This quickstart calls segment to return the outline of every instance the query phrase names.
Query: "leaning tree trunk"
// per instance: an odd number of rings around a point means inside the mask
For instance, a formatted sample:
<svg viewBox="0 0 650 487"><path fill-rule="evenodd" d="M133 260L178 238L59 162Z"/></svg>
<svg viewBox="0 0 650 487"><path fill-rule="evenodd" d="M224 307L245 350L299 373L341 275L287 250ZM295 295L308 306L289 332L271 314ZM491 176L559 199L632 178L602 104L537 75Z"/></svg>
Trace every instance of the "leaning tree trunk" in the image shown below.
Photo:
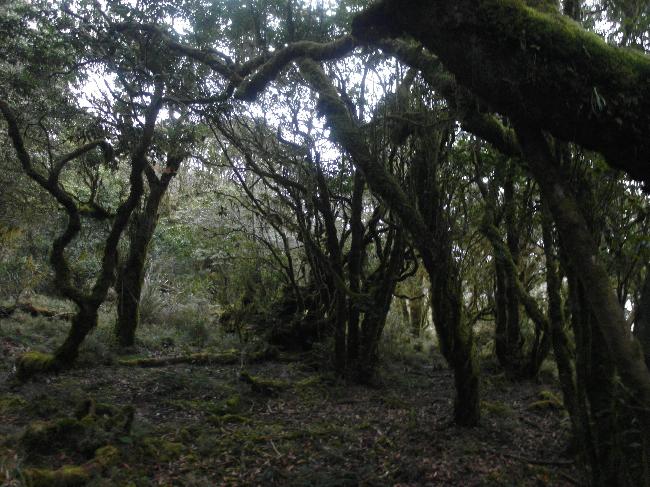
<svg viewBox="0 0 650 487"><path fill-rule="evenodd" d="M170 154L167 158L166 168L159 179L149 166L146 171L149 188L149 194L142 212L133 213L128 257L118 272L117 292L118 296L116 325L114 331L115 335L120 346L127 347L133 346L135 341L135 333L139 323L139 309L148 248L157 224L159 207L171 180L176 174L184 155Z"/></svg>
<svg viewBox="0 0 650 487"><path fill-rule="evenodd" d="M650 375L639 344L632 336L606 270L598 258L598 249L593 235L574 195L564 182L565 178L550 151L547 140L538 130L519 126L518 136L528 164L553 215L568 264L567 269L575 274L573 287L578 289L583 315L576 329L582 336L576 336L578 349L590 353L585 358L582 375L579 370L579 382L584 383L588 400L592 409L592 418L596 423L594 443L596 454L593 464L597 477L593 480L603 486L615 479L619 484L625 472L619 461L620 457L606 450L614 447L615 437L620 437L611 424L613 387L611 383L615 369L620 377L625 393L625 410L629 412L628 421L634 417L641 444L642 452L638 458L641 471L646 473L650 464L650 451L647 440L650 436ZM648 477L643 473L637 477L647 483ZM606 461L605 467L600 461Z"/></svg>

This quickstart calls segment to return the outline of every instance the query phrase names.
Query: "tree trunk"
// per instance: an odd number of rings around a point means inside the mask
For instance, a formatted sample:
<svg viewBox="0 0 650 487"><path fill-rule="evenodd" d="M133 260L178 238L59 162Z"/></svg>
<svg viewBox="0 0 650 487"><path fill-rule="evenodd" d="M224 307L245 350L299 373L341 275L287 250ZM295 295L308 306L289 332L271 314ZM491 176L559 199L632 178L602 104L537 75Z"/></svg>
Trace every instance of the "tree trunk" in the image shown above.
<svg viewBox="0 0 650 487"><path fill-rule="evenodd" d="M100 303L87 303L80 306L76 314L72 320L66 339L57 349L54 354L54 358L57 366L68 367L74 363L78 356L80 346L89 332L96 327L98 318L98 310Z"/></svg>
<svg viewBox="0 0 650 487"><path fill-rule="evenodd" d="M118 300L117 307L117 318L114 333L120 346L125 347L133 346L135 341L135 333L139 323L139 310L148 248L158 222L158 215L161 202L172 179L176 174L185 155L180 153L176 149L168 154L165 169L160 179L149 166L145 170L149 187L149 192L142 212L133 212L131 219L131 231L128 256L123 266L119 269L117 287Z"/></svg>
<svg viewBox="0 0 650 487"><path fill-rule="evenodd" d="M357 170L354 175L353 190L350 221L351 231L351 242L348 260L349 288L352 292L358 294L360 290L360 281L362 264L363 236L364 228L362 220L363 204L363 198L365 183L361 172ZM360 334L359 324L360 314L359 305L354 298L349 300L348 321L347 354L347 360L350 365L354 364L358 358L360 342L359 334Z"/></svg>
<svg viewBox="0 0 650 487"><path fill-rule="evenodd" d="M634 334L641 344L643 349L646 365L650 370L650 265L646 267L646 275L639 300L637 314L634 326Z"/></svg>
<svg viewBox="0 0 650 487"><path fill-rule="evenodd" d="M117 319L114 332L119 345L123 347L129 347L134 345L136 330L139 324L139 307L145 272L145 267L148 247L156 227L158 216L158 209L163 193L158 189L154 187L148 196L144 211L140 213L133 213L132 230L129 244L128 257L120 270L116 287L118 296L117 307Z"/></svg>
<svg viewBox="0 0 650 487"><path fill-rule="evenodd" d="M439 339L441 351L453 370L456 392L454 407L454 421L460 426L475 426L478 422L480 415L479 380L479 370L473 336L473 331L469 323L463 319L462 306L462 289L458 274L457 266L450 254L441 258L435 266L425 263L431 276L432 307L433 311L434 323Z"/></svg>

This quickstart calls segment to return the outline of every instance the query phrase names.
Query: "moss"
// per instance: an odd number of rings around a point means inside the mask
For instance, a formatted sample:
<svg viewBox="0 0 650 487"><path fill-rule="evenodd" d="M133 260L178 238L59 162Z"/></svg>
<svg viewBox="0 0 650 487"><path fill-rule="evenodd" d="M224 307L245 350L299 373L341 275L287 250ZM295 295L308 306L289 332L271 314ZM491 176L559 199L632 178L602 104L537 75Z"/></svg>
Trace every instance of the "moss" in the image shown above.
<svg viewBox="0 0 650 487"><path fill-rule="evenodd" d="M242 371L240 375L240 381L250 384L253 391L264 395L273 396L277 395L279 391L284 390L291 386L288 382L280 380L268 379L250 375L247 371Z"/></svg>
<svg viewBox="0 0 650 487"><path fill-rule="evenodd" d="M17 395L9 394L0 397L0 414L12 414L19 411L24 408L28 406L28 403L21 397Z"/></svg>
<svg viewBox="0 0 650 487"><path fill-rule="evenodd" d="M483 410L492 415L502 417L510 417L514 415L513 409L508 405L502 402L498 401L492 402L486 401L482 401L481 404Z"/></svg>
<svg viewBox="0 0 650 487"><path fill-rule="evenodd" d="M143 449L146 454L151 457L157 462L166 462L173 461L179 458L183 451L183 444L181 443L169 441L161 438L153 437L146 437L142 443Z"/></svg>
<svg viewBox="0 0 650 487"><path fill-rule="evenodd" d="M17 379L21 381L25 381L38 374L54 371L58 368L54 355L33 351L23 354L18 360L16 366L17 369L16 374Z"/></svg>
<svg viewBox="0 0 650 487"><path fill-rule="evenodd" d="M85 468L76 466L65 466L57 470L41 469L26 469L24 472L27 486L32 487L72 487L86 485L90 479L90 474Z"/></svg>
<svg viewBox="0 0 650 487"><path fill-rule="evenodd" d="M89 457L100 447L107 445L117 438L129 433L133 416L133 408L129 406L120 409L104 404L96 404L91 400L87 400L77 412L77 418L65 418L49 421L37 421L30 423L20 437L19 442L21 447L27 454L34 453L46 454L58 449L66 449L77 452ZM86 414L78 419L82 414Z"/></svg>
<svg viewBox="0 0 650 487"><path fill-rule="evenodd" d="M209 422L216 425L233 424L245 424L250 423L250 419L238 414L226 414L222 415L215 415L208 418Z"/></svg>
<svg viewBox="0 0 650 487"><path fill-rule="evenodd" d="M82 423L75 419L70 418L66 418L48 422L42 421L31 422L20 437L19 442L22 448L28 453L46 453L59 448L64 447L77 442L78 438L84 435L86 428Z"/></svg>
<svg viewBox="0 0 650 487"><path fill-rule="evenodd" d="M528 410L546 410L550 409L559 410L564 409L564 405L562 400L560 399L558 395L551 391L547 390L542 390L539 394L539 400L531 403L527 407Z"/></svg>
<svg viewBox="0 0 650 487"><path fill-rule="evenodd" d="M100 469L105 469L116 464L120 457L120 451L115 447L111 445L107 445L96 450L95 455L93 461Z"/></svg>
<svg viewBox="0 0 650 487"><path fill-rule="evenodd" d="M299 381L295 384L297 388L302 388L311 387L319 385L323 383L323 377L320 375L315 375L303 379Z"/></svg>
<svg viewBox="0 0 650 487"><path fill-rule="evenodd" d="M222 415L235 413L240 411L242 407L241 396L236 394L218 403L215 408L215 412Z"/></svg>

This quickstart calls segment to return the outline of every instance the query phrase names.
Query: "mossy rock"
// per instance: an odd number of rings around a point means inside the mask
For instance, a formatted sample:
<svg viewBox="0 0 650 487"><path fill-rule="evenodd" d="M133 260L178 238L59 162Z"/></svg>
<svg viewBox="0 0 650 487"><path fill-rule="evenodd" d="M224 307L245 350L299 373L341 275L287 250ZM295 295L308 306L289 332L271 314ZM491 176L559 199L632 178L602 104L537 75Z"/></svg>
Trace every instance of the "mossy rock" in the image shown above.
<svg viewBox="0 0 650 487"><path fill-rule="evenodd" d="M16 377L19 381L24 382L36 375L43 373L54 372L59 369L59 364L53 355L35 351L31 351L25 353L18 358L16 365Z"/></svg>
<svg viewBox="0 0 650 487"><path fill-rule="evenodd" d="M90 457L97 449L110 443L117 438L129 433L134 413L132 407L117 408L103 404L97 404L92 400L86 400L78 410L75 418L64 418L48 421L35 421L28 425L19 439L19 443L26 454L34 453L45 454L58 449L68 449Z"/></svg>
<svg viewBox="0 0 650 487"><path fill-rule="evenodd" d="M78 444L80 438L84 436L86 432L86 426L79 421L73 418L65 418L53 421L37 421L30 423L22 434L19 439L19 443L26 453L47 453L54 450Z"/></svg>
<svg viewBox="0 0 650 487"><path fill-rule="evenodd" d="M24 470L24 476L26 480L26 485L30 487L73 487L87 485L95 474L99 474L117 463L120 457L120 453L118 449L112 445L108 445L97 449L92 460L80 466L71 465L62 467L56 470L32 468Z"/></svg>

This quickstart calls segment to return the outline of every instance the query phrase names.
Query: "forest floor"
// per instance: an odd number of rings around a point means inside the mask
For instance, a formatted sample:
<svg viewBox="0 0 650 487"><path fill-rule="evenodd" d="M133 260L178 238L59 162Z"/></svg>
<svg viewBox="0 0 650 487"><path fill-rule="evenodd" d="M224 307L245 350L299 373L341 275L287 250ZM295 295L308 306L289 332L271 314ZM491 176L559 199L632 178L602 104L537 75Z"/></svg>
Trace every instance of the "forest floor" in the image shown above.
<svg viewBox="0 0 650 487"><path fill-rule="evenodd" d="M374 388L339 383L301 361L270 361L243 366L251 375L278 381L267 390L254 392L249 384L240 381L241 365L201 365L182 364L151 368L121 366L108 354L96 365L97 356L80 360L78 367L58 375L38 378L20 386L8 380L16 357L26 350L44 346L43 328L50 338L65 330L66 321L39 319L42 329L28 326L35 319L19 315L0 321L0 482L4 486L29 485L29 479L45 473L34 468L58 469L61 476L72 465L81 465L90 477L77 478L78 485L107 486L341 486L545 486L580 485L581 472L562 453L568 442L568 420L553 383L512 383L494 369L484 368L482 379L482 424L476 428L459 428L452 425L453 377L436 354L413 353L383 364L380 381ZM141 346L139 357L181 354L164 339L159 349ZM89 399L92 412L79 421L71 419ZM90 431L66 430L64 424L84 425ZM99 461L99 450L106 454L110 444L110 461ZM41 485L55 485L51 471ZM133 422L121 423L133 408Z"/></svg>

